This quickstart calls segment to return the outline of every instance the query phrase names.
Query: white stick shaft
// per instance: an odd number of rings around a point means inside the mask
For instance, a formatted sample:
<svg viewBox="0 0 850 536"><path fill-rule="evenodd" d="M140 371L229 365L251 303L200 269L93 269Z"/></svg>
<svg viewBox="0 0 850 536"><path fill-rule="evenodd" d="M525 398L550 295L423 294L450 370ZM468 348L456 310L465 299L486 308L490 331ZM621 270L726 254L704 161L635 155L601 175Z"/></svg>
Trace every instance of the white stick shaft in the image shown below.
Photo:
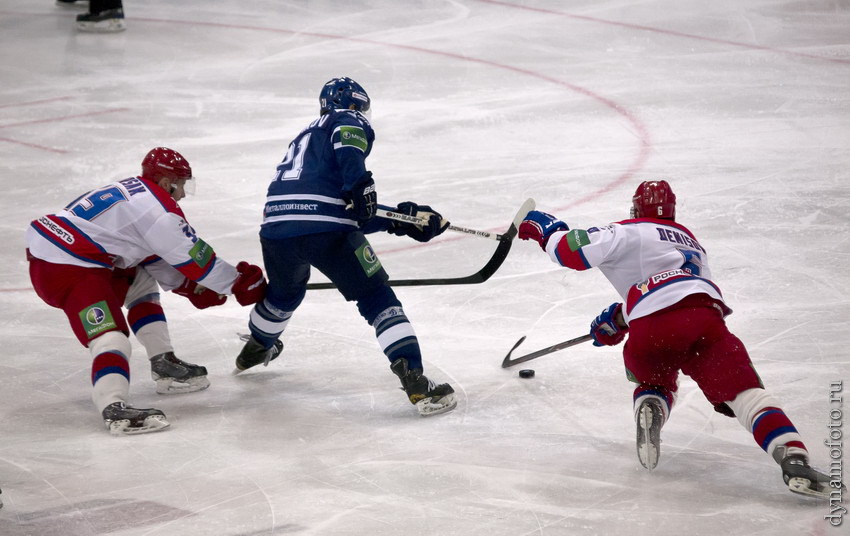
<svg viewBox="0 0 850 536"><path fill-rule="evenodd" d="M427 219L386 210L378 208L376 212L377 216L398 221L409 223L416 225L425 226L429 225ZM451 225L449 225L448 230L461 233L470 234L484 238L499 240L501 236L495 233Z"/></svg>

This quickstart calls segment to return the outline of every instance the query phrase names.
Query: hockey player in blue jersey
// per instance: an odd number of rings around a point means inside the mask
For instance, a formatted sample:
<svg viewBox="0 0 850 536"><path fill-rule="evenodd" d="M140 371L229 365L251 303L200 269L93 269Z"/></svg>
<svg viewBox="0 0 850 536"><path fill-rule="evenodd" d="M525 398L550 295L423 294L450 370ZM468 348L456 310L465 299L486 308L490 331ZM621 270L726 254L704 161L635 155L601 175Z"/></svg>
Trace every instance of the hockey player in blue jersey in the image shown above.
<svg viewBox="0 0 850 536"><path fill-rule="evenodd" d="M387 283L388 277L364 234L383 231L425 242L444 232L449 225L432 207L404 201L396 207L381 207L428 220L428 225L422 226L375 217L378 206L375 184L364 162L371 151L375 136L368 119L370 100L364 89L351 78L332 78L320 92L320 115L292 141L269 187L260 234L263 257L269 282L265 300L257 303L250 315L249 327L251 335L236 360L236 368L241 371L276 358L284 346L279 339L292 315L304 298L311 267L315 267L333 282L347 301L355 301L362 317L374 328L378 342L411 402L425 416L449 411L457 405L454 391L449 384L435 384L424 375L420 347L415 333L394 292Z"/></svg>

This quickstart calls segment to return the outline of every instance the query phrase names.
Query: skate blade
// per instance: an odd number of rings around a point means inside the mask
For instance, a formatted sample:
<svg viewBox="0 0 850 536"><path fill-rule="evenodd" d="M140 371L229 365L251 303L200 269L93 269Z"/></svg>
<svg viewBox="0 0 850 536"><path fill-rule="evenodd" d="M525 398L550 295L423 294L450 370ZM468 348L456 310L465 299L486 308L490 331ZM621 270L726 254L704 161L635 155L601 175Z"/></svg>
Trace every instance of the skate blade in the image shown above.
<svg viewBox="0 0 850 536"><path fill-rule="evenodd" d="M131 427L129 419L124 419L113 421L107 425L111 434L116 436L127 435L136 435L146 433L156 432L169 427L170 423L161 415L153 415L146 418L141 426Z"/></svg>
<svg viewBox="0 0 850 536"><path fill-rule="evenodd" d="M88 22L77 22L78 31L92 33L117 33L125 30L126 26L124 20L108 20L110 21Z"/></svg>
<svg viewBox="0 0 850 536"><path fill-rule="evenodd" d="M268 358L263 362L258 363L245 368L239 368L238 363L235 367L232 373L233 375L237 375L241 373L255 368L261 365L268 368L269 364L274 358Z"/></svg>
<svg viewBox="0 0 850 536"><path fill-rule="evenodd" d="M432 402L432 398L426 398L419 401L415 404L421 416L426 417L448 412L454 409L457 405L457 400L454 393L452 393L442 397L436 402Z"/></svg>
<svg viewBox="0 0 850 536"><path fill-rule="evenodd" d="M644 468L651 472L657 467L659 458L657 450L650 444L646 444L638 449L639 461Z"/></svg>
<svg viewBox="0 0 850 536"><path fill-rule="evenodd" d="M643 406L640 411L639 424L643 433L643 441L638 441L637 449L639 460L642 466L651 472L651 471L657 467L660 456L659 448L651 442L651 429L653 422L653 414L650 406Z"/></svg>
<svg viewBox="0 0 850 536"><path fill-rule="evenodd" d="M254 365L254 366L242 369L241 369L237 366L233 369L232 374L232 375L236 376L253 369L260 365Z"/></svg>
<svg viewBox="0 0 850 536"><path fill-rule="evenodd" d="M156 392L159 394L180 394L200 391L206 389L210 386L210 382L206 376L199 376L191 378L185 382L180 382L172 378L162 378L156 379Z"/></svg>
<svg viewBox="0 0 850 536"><path fill-rule="evenodd" d="M791 492L811 497L824 498L829 498L829 493L826 491L818 491L810 488L811 481L807 479L799 477L789 479L788 487Z"/></svg>

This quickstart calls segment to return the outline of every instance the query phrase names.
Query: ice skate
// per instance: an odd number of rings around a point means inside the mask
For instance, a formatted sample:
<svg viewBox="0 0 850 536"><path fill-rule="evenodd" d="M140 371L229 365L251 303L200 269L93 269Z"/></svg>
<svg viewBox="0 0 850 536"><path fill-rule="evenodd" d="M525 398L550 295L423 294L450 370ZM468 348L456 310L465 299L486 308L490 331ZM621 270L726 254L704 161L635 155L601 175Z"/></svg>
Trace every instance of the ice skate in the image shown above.
<svg viewBox="0 0 850 536"><path fill-rule="evenodd" d="M399 377L403 389L406 393L411 403L415 405L421 416L428 416L448 412L456 407L457 403L453 388L448 384L436 384L423 375L422 369L409 369L407 358L400 358L391 363L391 370Z"/></svg>
<svg viewBox="0 0 850 536"><path fill-rule="evenodd" d="M124 402L115 402L106 407L102 413L105 424L112 435L131 435L158 431L166 428L170 425L162 411L155 409L139 409L126 406Z"/></svg>
<svg viewBox="0 0 850 536"><path fill-rule="evenodd" d="M784 449L780 446L777 453L783 456L779 462L783 475L783 479L791 492L814 497L828 499L832 490L839 491L838 488L831 488L830 484L831 480L829 476L810 467L806 456L802 454L790 454L784 455ZM841 489L846 492L846 487L842 484Z"/></svg>
<svg viewBox="0 0 850 536"><path fill-rule="evenodd" d="M151 374L157 385L156 391L160 394L173 394L193 392L203 390L209 387L210 383L207 377L207 371L205 367L185 362L176 357L172 351L150 357L151 369Z"/></svg>
<svg viewBox="0 0 850 536"><path fill-rule="evenodd" d="M280 340L276 340L271 348L267 349L262 346L253 336L250 336L236 359L236 369L233 374L238 374L238 373L260 364L267 366L273 360L279 356L283 348L283 344Z"/></svg>
<svg viewBox="0 0 850 536"><path fill-rule="evenodd" d="M126 30L123 9L109 9L96 14L89 12L76 16L77 29L84 32L113 33Z"/></svg>
<svg viewBox="0 0 850 536"><path fill-rule="evenodd" d="M657 399L647 398L641 404L636 413L637 434L636 439L637 452L639 460L642 466L651 471L657 466L660 456L660 448L661 444L660 431L664 423L664 417L661 404Z"/></svg>

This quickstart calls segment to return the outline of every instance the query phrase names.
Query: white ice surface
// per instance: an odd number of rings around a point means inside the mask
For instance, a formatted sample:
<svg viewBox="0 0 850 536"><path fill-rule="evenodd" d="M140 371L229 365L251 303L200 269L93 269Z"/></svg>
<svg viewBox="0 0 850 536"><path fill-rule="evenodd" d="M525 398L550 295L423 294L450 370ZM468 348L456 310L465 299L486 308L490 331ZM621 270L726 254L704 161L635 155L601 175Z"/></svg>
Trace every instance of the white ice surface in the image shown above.
<svg viewBox="0 0 850 536"><path fill-rule="evenodd" d="M683 379L678 404L665 430L661 464L651 475L639 467L635 453L631 395L618 348L576 347L533 361L536 379L523 380L499 363L521 335L529 335L519 353L584 334L592 317L618 297L600 274L558 269L533 244L517 242L499 273L481 285L397 289L425 352L426 373L455 387L461 403L453 413L422 420L408 404L365 322L335 291L311 291L285 333L285 354L268 368L230 376L249 312L234 303L201 312L171 293L163 298L179 357L208 366L212 385L206 392L172 397L157 396L143 350L134 340L132 402L164 410L173 424L167 432L118 439L108 435L90 400L90 357L73 338L62 313L43 304L30 288L23 239L29 220L61 207L89 188L137 173L142 155L157 144L173 147L188 157L199 180L198 193L181 204L195 228L226 260L261 262L257 231L267 181L291 138L318 113L318 90L328 78L347 74L362 83L373 99L377 143L369 161L383 203L412 200L431 204L458 225L501 232L527 196L578 228L623 219L638 181L666 176L679 194L679 217L710 251L714 276L735 312L727 323L746 343L764 383L776 394L808 443L815 465L825 466L830 384L850 381L847 263L850 259L850 4L845 0L475 1L306 0L126 1L128 31L114 35L78 34L73 26L74 11L45 1L0 0L0 196L6 240L0 254L0 489L0 535L179 535L747 535L848 534L825 521L829 505L786 492L778 469L737 422L715 413L690 379ZM449 233L424 246L387 234L372 241L393 278L463 276L478 270L496 245L489 240Z"/></svg>

